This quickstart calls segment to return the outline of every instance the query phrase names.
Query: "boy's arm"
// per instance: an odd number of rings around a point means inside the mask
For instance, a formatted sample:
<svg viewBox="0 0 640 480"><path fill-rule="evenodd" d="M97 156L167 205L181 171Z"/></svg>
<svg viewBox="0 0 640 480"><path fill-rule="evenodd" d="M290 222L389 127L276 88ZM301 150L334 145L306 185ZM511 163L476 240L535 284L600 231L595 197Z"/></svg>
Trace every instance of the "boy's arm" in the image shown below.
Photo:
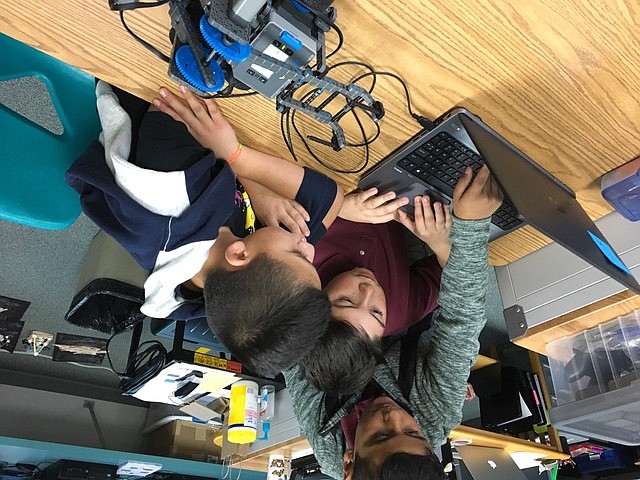
<svg viewBox="0 0 640 480"><path fill-rule="evenodd" d="M325 394L313 387L304 377L297 365L283 372L288 390L292 397L294 413L303 432L310 444L323 472L335 478L343 478L342 464L344 452L343 447L334 434L321 435L320 433L324 426L326 414L324 407Z"/></svg>
<svg viewBox="0 0 640 480"><path fill-rule="evenodd" d="M440 308L435 318L433 335L428 342L421 342L418 347L414 389L411 394L429 399L430 408L422 413L445 430L444 434L457 425L463 404L470 368L475 362L479 347L478 337L486 321L485 310L485 295L488 264L487 259L487 243L490 220L465 221L454 218L452 233L452 244L450 258L443 270L438 301Z"/></svg>
<svg viewBox="0 0 640 480"><path fill-rule="evenodd" d="M188 104L183 104L180 99L165 88L160 89L161 100L157 98L152 102L160 111L185 124L189 132L203 147L211 149L220 159L231 160L230 166L237 176L260 184L286 199L296 199L308 173L305 169L289 161L240 145L233 129L223 115L214 99L201 99L187 89L181 86L181 90ZM325 201L331 202L329 208L323 208L326 214L322 217L322 224L328 228L333 222L341 208L343 195L341 189L337 187L334 197Z"/></svg>
<svg viewBox="0 0 640 480"><path fill-rule="evenodd" d="M479 347L478 337L486 321L485 308L485 299L488 265L488 239L491 214L498 208L501 202L501 195L485 166L471 184L471 172L467 171L454 192L454 217L451 235L451 251L449 259L442 273L439 299L440 309L434 323L434 333L429 342L419 342L413 396L423 408L420 413L431 420L442 429L442 434L446 435L459 423L466 390L466 384L471 366L475 363ZM417 400L428 398L428 402Z"/></svg>
<svg viewBox="0 0 640 480"><path fill-rule="evenodd" d="M341 188L327 177L312 170L303 168L289 161L247 147L243 147L241 154L230 166L238 176L259 184L267 188L273 192L287 199L295 199L308 210L317 210L310 203L317 199L317 195L313 192L314 188L324 183L335 185L335 192L331 190L331 198L320 199L325 213L321 221L325 228L329 227L338 215L342 206L344 196ZM321 197L323 192L318 192ZM327 210L326 205L331 205Z"/></svg>
<svg viewBox="0 0 640 480"><path fill-rule="evenodd" d="M278 226L282 225L293 233L301 233L308 237L310 233L307 223L310 221L310 216L304 207L294 200L287 199L273 192L259 183L238 176L238 178L249 196L256 216L263 226Z"/></svg>
<svg viewBox="0 0 640 480"><path fill-rule="evenodd" d="M409 277L409 309L408 318L415 320L419 320L425 317L428 313L437 310L442 272L442 268L435 255L431 255L417 261L410 266Z"/></svg>

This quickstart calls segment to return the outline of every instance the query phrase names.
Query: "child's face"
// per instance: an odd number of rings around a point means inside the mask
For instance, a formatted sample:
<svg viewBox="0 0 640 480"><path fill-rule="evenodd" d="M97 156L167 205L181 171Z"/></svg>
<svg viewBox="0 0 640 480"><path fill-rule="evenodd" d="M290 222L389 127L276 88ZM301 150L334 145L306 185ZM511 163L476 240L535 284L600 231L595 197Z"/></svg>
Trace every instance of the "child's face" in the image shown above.
<svg viewBox="0 0 640 480"><path fill-rule="evenodd" d="M415 419L394 401L390 397L383 396L376 398L359 420L356 432L354 449L359 456L372 459L376 467L382 464L389 455L401 452L417 455L429 455L430 447Z"/></svg>
<svg viewBox="0 0 640 480"><path fill-rule="evenodd" d="M291 233L279 227L263 227L242 240L254 253L265 253L275 260L287 265L301 283L309 284L316 288L320 289L321 285L319 277L312 263L315 253L314 245L308 243L304 235Z"/></svg>
<svg viewBox="0 0 640 480"><path fill-rule="evenodd" d="M380 339L383 335L387 317L386 299L384 291L377 281L373 273L368 269L357 267L334 278L324 289L327 294L332 305L332 314L335 319L348 322L357 329L364 332L372 339Z"/></svg>

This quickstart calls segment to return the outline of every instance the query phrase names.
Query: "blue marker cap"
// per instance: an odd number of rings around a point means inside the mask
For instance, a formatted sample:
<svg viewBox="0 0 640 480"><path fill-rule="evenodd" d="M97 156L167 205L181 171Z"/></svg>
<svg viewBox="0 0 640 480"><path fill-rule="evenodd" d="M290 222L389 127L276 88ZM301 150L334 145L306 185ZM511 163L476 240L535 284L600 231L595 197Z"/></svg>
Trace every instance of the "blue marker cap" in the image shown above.
<svg viewBox="0 0 640 480"><path fill-rule="evenodd" d="M258 439L260 440L268 440L268 434L270 430L270 422L263 422L262 424L263 436Z"/></svg>

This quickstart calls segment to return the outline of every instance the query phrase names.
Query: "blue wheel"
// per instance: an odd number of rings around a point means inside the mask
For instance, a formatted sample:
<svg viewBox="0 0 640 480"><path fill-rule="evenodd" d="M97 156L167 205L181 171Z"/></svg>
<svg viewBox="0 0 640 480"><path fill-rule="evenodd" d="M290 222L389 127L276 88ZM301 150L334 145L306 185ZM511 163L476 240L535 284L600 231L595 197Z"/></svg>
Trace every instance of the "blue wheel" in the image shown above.
<svg viewBox="0 0 640 480"><path fill-rule="evenodd" d="M186 81L201 91L208 93L215 93L221 90L224 85L224 72L218 63L214 62L210 62L209 66L213 74L215 87L211 87L206 85L198 67L193 53L188 45L182 45L177 51L175 57L176 66Z"/></svg>
<svg viewBox="0 0 640 480"><path fill-rule="evenodd" d="M235 42L228 45L223 41L224 36L219 30L209 24L206 14L200 19L200 30L205 40L213 50L220 54L224 58L229 61L239 63L249 58L251 51L250 45L245 45Z"/></svg>

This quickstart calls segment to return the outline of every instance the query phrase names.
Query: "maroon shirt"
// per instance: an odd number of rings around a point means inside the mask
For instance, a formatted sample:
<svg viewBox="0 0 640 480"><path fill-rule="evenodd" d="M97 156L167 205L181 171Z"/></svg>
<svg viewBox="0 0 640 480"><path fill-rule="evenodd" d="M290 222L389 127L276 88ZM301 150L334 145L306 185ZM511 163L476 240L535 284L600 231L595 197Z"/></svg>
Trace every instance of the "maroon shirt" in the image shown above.
<svg viewBox="0 0 640 480"><path fill-rule="evenodd" d="M402 332L422 319L436 308L442 271L434 254L409 266L406 250L403 226L395 221L377 225L364 223L357 223L337 218L317 246L313 263L319 274L323 287L336 276L357 267L363 267L372 271L385 293L387 306L387 319L383 336L389 336Z"/></svg>
<svg viewBox="0 0 640 480"><path fill-rule="evenodd" d="M372 383L371 382L365 391L364 391L360 402L355 405L354 411L350 413L341 419L340 422L341 427L349 448L354 448L356 432L359 421L369 408L375 399L386 394L383 392Z"/></svg>

